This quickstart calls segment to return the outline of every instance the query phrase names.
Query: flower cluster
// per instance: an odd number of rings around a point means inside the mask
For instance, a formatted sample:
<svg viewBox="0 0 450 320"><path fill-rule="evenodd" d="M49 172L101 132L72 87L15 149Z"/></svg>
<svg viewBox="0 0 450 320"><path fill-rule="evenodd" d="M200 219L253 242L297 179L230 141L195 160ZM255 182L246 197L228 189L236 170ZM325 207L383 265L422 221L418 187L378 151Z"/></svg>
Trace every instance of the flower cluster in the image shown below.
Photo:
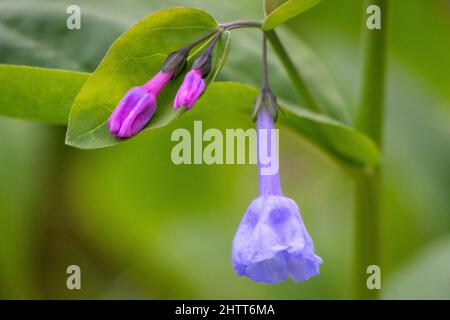
<svg viewBox="0 0 450 320"><path fill-rule="evenodd" d="M267 174L262 160L261 145L267 146L266 150L272 153L278 150L273 144L272 131L277 120L279 107L275 96L269 86L267 60L267 37L264 33L263 50L263 86L254 106L253 119L257 122L258 152L258 166L260 194L249 206L237 230L232 247L232 264L238 276L246 276L257 282L276 284L291 277L297 283L319 274L319 266L322 262L321 258L315 254L314 246L301 217L299 208L293 200L284 196L281 190L278 171ZM171 80L179 75L186 66L188 53L194 46L212 35L206 37L199 39L182 49L174 52L168 56L161 69L150 81L141 86L131 88L125 95L109 118L108 124L110 132L118 138L129 138L144 128L157 109L157 96ZM221 35L222 29L215 32L215 36L206 50L194 62L191 69L186 75L174 99L173 106L175 110L182 106L187 110L191 109L206 89L205 79L212 68L212 51ZM222 28L234 28L235 24L225 24Z"/></svg>
<svg viewBox="0 0 450 320"><path fill-rule="evenodd" d="M157 107L157 97L167 84L181 73L187 64L187 58L190 50L204 38L201 38L184 48L170 54L165 61L161 69L155 76L142 86L133 87L126 93L108 119L108 125L110 133L120 139L128 138L134 135L144 128L156 111ZM187 73L178 91L174 100L173 106L175 110L182 106L187 110L191 109L203 93L206 87L205 79L208 75L211 69L212 51L221 35L218 31L216 35L206 51L195 60L191 70Z"/></svg>

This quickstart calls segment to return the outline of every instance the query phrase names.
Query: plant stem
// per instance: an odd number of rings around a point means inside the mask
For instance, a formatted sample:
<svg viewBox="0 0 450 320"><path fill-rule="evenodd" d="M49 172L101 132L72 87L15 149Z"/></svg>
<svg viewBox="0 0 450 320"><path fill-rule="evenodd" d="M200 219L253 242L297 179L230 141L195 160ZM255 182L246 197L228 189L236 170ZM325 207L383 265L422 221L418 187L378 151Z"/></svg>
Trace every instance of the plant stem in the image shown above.
<svg viewBox="0 0 450 320"><path fill-rule="evenodd" d="M380 186L381 166L369 167L356 174L354 182L355 194L354 204L355 218L353 282L353 292L354 298L363 299L378 299L381 291L376 289L369 290L367 286L367 280L369 276L366 272L368 266L373 265L381 266L380 251L380 203ZM363 36L364 49L363 54L363 75L360 101L355 126L373 139L381 150L384 112L386 59L386 40L387 28L388 0L365 0L364 10L370 5L377 5L381 10L381 29L368 30L364 19Z"/></svg>
<svg viewBox="0 0 450 320"><path fill-rule="evenodd" d="M239 28L246 28L250 27L261 28L262 26L262 22L257 21L253 21L243 20L241 21L236 21L225 23L220 25L220 28L227 30L229 30Z"/></svg>
<svg viewBox="0 0 450 320"><path fill-rule="evenodd" d="M362 172L355 175L354 180L354 248L353 275L353 298L358 299L378 299L380 292L376 289L369 290L367 286L367 280L370 275L366 273L368 266L373 265L381 266L380 261L379 234L380 227L379 216L379 188L380 172L379 168L375 168L370 172Z"/></svg>
<svg viewBox="0 0 450 320"><path fill-rule="evenodd" d="M221 36L223 32L222 30L219 30L212 41L206 49L204 54L210 55L212 52L217 43Z"/></svg>
<svg viewBox="0 0 450 320"><path fill-rule="evenodd" d="M267 33L265 32L263 32L263 39L262 58L262 62L263 86L261 86L265 89L269 88L268 71L268 67L267 48Z"/></svg>
<svg viewBox="0 0 450 320"><path fill-rule="evenodd" d="M272 30L267 32L268 38L272 46L277 54L294 86L302 100L302 104L307 108L314 111L319 112L321 107L317 104L305 83L305 82L297 70L294 64L280 40L275 31Z"/></svg>
<svg viewBox="0 0 450 320"><path fill-rule="evenodd" d="M261 28L263 22L242 20L243 21L236 21L225 23L220 25L220 28L210 32L207 34L195 40L191 43L182 49L180 50L184 50L189 51L196 46L201 43L210 38L214 35L218 33L220 34L225 30L229 30L239 28L245 28L252 27Z"/></svg>
<svg viewBox="0 0 450 320"><path fill-rule="evenodd" d="M184 50L188 52L196 46L201 43L210 38L219 32L219 30L214 30L203 36L195 40L191 43L182 49L180 50Z"/></svg>
<svg viewBox="0 0 450 320"><path fill-rule="evenodd" d="M387 15L388 11L387 0L366 0L366 7L373 4L380 6L382 17L382 29L369 30L364 24L363 39L364 48L363 59L363 74L362 89L360 99L360 103L355 126L365 132L379 145L381 145L382 137L384 111L385 75L386 56L385 52L386 46Z"/></svg>
<svg viewBox="0 0 450 320"><path fill-rule="evenodd" d="M268 32L267 31L266 35L279 58L286 70L292 82L300 97L302 104L307 108L314 111L319 112L320 108L314 99L312 95L306 85L304 80L298 72L293 62L289 56L286 50L274 30L272 30ZM235 21L219 25L222 29L229 30L237 28L254 27L261 28L262 23L257 21Z"/></svg>

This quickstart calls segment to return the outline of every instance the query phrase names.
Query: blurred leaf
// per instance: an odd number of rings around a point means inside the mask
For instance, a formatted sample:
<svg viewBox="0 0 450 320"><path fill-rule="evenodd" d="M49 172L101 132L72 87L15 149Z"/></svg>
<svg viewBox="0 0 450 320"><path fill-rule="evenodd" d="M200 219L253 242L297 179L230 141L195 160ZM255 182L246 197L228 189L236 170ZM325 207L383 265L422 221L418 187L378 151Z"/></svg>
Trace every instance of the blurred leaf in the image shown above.
<svg viewBox="0 0 450 320"><path fill-rule="evenodd" d="M9 64L30 65L53 68L61 68L80 71L93 71L99 63L110 45L131 23L122 17L109 15L103 10L92 8L77 2L82 8L82 28L78 30L69 30L66 25L67 14L66 9L73 2L40 0L41 1L0 1L0 62Z"/></svg>
<svg viewBox="0 0 450 320"><path fill-rule="evenodd" d="M53 124L66 124L70 108L76 95L90 74L60 70L22 66L4 65L0 65L0 114L2 115L20 118Z"/></svg>
<svg viewBox="0 0 450 320"><path fill-rule="evenodd" d="M296 16L318 4L322 0L265 0L265 11L267 16L263 25L263 30L270 30L292 18Z"/></svg>
<svg viewBox="0 0 450 320"><path fill-rule="evenodd" d="M444 238L436 240L424 249L419 252L411 261L405 263L405 265L388 278L386 286L384 290L384 298L389 299L450 299L450 239L448 236Z"/></svg>
<svg viewBox="0 0 450 320"><path fill-rule="evenodd" d="M9 119L0 118L0 164L0 234L0 299L25 299L36 298L38 293L37 288L40 279L36 278L39 266L36 259L41 248L41 220L45 212L40 211L42 202L44 202L46 193L50 185L47 174L53 151L50 137L46 128L37 124Z"/></svg>
<svg viewBox="0 0 450 320"><path fill-rule="evenodd" d="M331 75L324 63L316 52L299 37L295 37L292 32L280 30L279 37L273 32L269 32L269 39L274 49L277 53L291 80L297 88L300 87L300 104L304 105L311 108L312 106L307 103L313 104L320 112L347 124L351 124L351 119L348 105L341 96ZM289 44L288 46L283 45L281 42Z"/></svg>
<svg viewBox="0 0 450 320"><path fill-rule="evenodd" d="M157 12L145 18L136 24L114 43L102 62L83 87L76 98L70 114L66 143L79 148L96 148L109 146L121 142L109 133L107 126L107 119L127 90L134 86L143 84L159 71L163 62L168 54L185 46L191 42L213 30L218 28L218 24L212 17L202 10L186 8L176 8ZM180 77L171 82L158 97L158 107L157 111L145 130L161 127L171 122L184 112L183 108L175 111L172 106L172 101L184 77ZM228 53L229 41L229 33L225 32L214 51L212 72L207 79L208 84L213 80L223 65ZM189 60L191 62L195 52L194 49Z"/></svg>

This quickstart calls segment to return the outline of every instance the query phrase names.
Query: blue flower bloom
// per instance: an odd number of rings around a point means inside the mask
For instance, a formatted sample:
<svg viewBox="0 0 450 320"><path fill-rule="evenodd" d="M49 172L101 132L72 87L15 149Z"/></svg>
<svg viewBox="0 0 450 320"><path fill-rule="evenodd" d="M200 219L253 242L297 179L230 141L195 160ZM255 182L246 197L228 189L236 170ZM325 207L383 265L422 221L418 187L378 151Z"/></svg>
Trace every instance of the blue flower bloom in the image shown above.
<svg viewBox="0 0 450 320"><path fill-rule="evenodd" d="M239 226L233 242L232 255L233 266L239 276L244 275L257 282L274 284L286 280L290 275L295 282L305 281L311 277L319 274L319 265L323 262L321 258L315 255L314 246L301 218L299 208L293 200L283 196L280 186L278 172L272 175L263 175L261 171L262 165L258 154L258 162L260 182L260 195L249 206ZM273 119L263 107L259 112L257 125L258 131L264 128L270 140L270 131L273 127ZM260 145L260 135L258 135L258 149Z"/></svg>

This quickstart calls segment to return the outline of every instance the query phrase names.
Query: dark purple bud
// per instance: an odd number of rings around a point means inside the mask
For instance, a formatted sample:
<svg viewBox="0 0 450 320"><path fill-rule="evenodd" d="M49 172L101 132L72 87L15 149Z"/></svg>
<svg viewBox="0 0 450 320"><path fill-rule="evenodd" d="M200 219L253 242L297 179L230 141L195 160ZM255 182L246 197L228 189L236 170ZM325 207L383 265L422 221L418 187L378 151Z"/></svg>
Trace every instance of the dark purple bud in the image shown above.
<svg viewBox="0 0 450 320"><path fill-rule="evenodd" d="M276 122L278 118L278 108L277 99L276 97L269 88L263 88L260 94L256 99L253 112L252 115L252 119L254 123L257 119L259 113L262 108L265 108L272 118L274 122Z"/></svg>
<svg viewBox="0 0 450 320"><path fill-rule="evenodd" d="M199 56L194 62L192 68L201 70L202 76L202 78L206 78L210 72L212 68L212 56L210 52L205 52L205 53Z"/></svg>
<svg viewBox="0 0 450 320"><path fill-rule="evenodd" d="M180 74L182 73L185 68L187 63L187 59L189 52L187 49L183 49L176 51L169 54L162 66L161 71L168 73L173 71L173 78L175 78Z"/></svg>

